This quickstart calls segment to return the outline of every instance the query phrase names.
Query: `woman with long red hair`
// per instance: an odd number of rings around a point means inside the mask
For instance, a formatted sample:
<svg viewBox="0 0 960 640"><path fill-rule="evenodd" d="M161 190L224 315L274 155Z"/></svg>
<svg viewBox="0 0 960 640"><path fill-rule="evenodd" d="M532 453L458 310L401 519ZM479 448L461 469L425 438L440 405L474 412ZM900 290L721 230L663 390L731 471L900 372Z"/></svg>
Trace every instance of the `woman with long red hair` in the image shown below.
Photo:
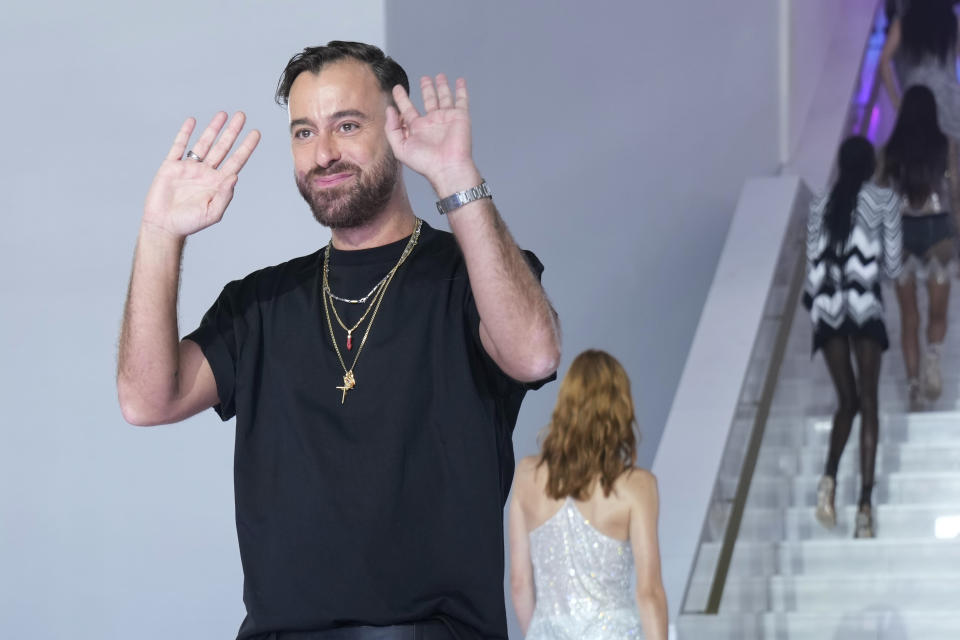
<svg viewBox="0 0 960 640"><path fill-rule="evenodd" d="M651 473L636 467L636 423L628 376L618 361L604 351L590 350L577 356L561 384L558 399L539 455L521 459L515 476L509 515L512 598L526 640L606 640L641 637L641 627L647 640L667 640L666 600L661 577L657 531L658 497L656 481ZM636 592L631 592L631 578L636 575Z"/></svg>

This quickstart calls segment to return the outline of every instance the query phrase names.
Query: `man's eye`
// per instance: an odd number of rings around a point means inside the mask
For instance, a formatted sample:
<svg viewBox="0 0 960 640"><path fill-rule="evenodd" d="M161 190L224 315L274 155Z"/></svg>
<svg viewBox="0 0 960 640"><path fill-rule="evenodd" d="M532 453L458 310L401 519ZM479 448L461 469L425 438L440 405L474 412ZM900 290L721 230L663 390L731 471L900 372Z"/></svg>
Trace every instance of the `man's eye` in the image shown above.
<svg viewBox="0 0 960 640"><path fill-rule="evenodd" d="M349 133L354 131L360 127L355 123L344 123L339 126L341 131L345 133Z"/></svg>
<svg viewBox="0 0 960 640"><path fill-rule="evenodd" d="M305 129L301 129L294 132L294 138L301 139L305 139L311 135L310 131Z"/></svg>

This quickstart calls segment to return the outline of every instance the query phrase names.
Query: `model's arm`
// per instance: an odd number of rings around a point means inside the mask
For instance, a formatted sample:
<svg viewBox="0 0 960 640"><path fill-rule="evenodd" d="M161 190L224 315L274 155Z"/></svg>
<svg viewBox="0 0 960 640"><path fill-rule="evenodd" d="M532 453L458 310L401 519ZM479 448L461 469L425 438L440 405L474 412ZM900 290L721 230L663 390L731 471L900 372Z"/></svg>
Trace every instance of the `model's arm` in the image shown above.
<svg viewBox="0 0 960 640"><path fill-rule="evenodd" d="M512 602L519 621L522 633L526 635L533 615L535 604L535 591L533 579L533 571L529 543L529 533L522 506L523 480L524 474L520 469L526 465L526 460L522 460L515 476L509 509L509 518L508 529L510 552L510 578Z"/></svg>
<svg viewBox="0 0 960 640"><path fill-rule="evenodd" d="M883 244L883 267L887 276L892 279L896 279L902 271L903 263L902 245L903 241L902 232L902 210L905 199L899 196L894 196L888 205L884 213L883 220L882 240Z"/></svg>
<svg viewBox="0 0 960 640"><path fill-rule="evenodd" d="M888 31L881 54L880 61L880 70L884 85L896 112L899 111L901 97L899 90L893 65L893 58L900 46L901 40L901 18L896 18Z"/></svg>
<svg viewBox="0 0 960 640"><path fill-rule="evenodd" d="M656 479L651 473L643 470L636 470L631 473L628 484L631 504L630 523L630 538L637 576L636 599L645 638L649 640L668 640L668 617L665 591L662 583L658 537L658 493Z"/></svg>
<svg viewBox="0 0 960 640"><path fill-rule="evenodd" d="M119 347L117 384L120 406L125 419L132 424L145 426L179 421L217 404L217 389L211 369L197 343L178 340L177 299L182 250L187 236L219 221L232 197L238 174L259 141L259 132L250 132L234 153L225 160L244 123L244 116L240 112L233 117L217 143L213 144L228 116L220 112L201 135L193 149L203 160L182 159L195 124L191 117L183 124L147 195L125 307Z"/></svg>
<svg viewBox="0 0 960 640"><path fill-rule="evenodd" d="M955 141L949 137L948 150L947 167L947 183L950 201L948 205L953 213L957 230L960 230L960 211L957 210L960 205L960 159L958 156L960 149Z"/></svg>
<svg viewBox="0 0 960 640"><path fill-rule="evenodd" d="M811 203L808 215L807 226L806 249L807 264L808 268L812 268L819 255L819 250L820 236L822 231L823 211L826 205L826 200L821 201L815 201Z"/></svg>
<svg viewBox="0 0 960 640"><path fill-rule="evenodd" d="M449 213L449 222L464 254L471 287L481 320L480 335L485 350L504 372L516 380L530 382L544 378L556 371L560 357L559 323L542 287L509 232L491 199L480 199ZM398 110L388 107L386 131L395 155L402 162L427 178L440 198L477 186L483 180L472 159L470 124L466 83L457 78L455 99L444 75L439 74L435 82L427 77L420 79L426 113L420 115L401 86L393 90Z"/></svg>

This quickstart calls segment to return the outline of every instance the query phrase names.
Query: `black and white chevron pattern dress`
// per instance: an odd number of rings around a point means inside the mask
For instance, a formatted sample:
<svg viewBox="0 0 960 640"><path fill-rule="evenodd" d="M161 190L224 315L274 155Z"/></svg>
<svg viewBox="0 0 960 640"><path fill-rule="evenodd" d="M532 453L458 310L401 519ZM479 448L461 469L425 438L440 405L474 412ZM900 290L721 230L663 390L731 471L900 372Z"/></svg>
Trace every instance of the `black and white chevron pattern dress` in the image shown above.
<svg viewBox="0 0 960 640"><path fill-rule="evenodd" d="M828 196L818 198L811 204L807 232L807 274L803 302L809 310L814 327L813 351L819 348L833 335L865 335L874 337L885 350L889 345L883 319L883 306L880 286L881 270L890 278L897 278L902 268L902 241L901 218L902 198L892 190L868 183L860 190L857 207L852 217L852 230L840 256L833 258L833 249L828 246L827 231L823 222Z"/></svg>

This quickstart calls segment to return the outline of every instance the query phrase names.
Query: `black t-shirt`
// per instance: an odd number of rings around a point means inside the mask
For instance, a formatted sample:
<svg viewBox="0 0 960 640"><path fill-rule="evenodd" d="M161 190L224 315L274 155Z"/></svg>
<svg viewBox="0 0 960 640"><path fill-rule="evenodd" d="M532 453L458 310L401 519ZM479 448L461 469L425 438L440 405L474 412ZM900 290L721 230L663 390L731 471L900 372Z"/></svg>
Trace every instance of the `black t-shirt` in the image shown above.
<svg viewBox="0 0 960 640"><path fill-rule="evenodd" d="M343 371L332 346L321 297L323 250L255 273L227 285L196 331L186 337L199 344L215 375L220 403L215 408L224 421L236 415L235 492L238 539L245 577L244 600L248 612L237 637L244 639L275 631L320 630L350 624L386 625L440 617L448 620L466 637L506 638L502 513L515 468L511 437L525 391L543 384L524 385L507 377L484 351L479 338L479 316L470 288L464 258L452 234L435 230L424 223L418 244L396 274L385 295L355 369L356 387L342 400ZM361 298L391 269L407 243L407 239L370 250L331 252L329 286L338 297ZM346 332L332 319L340 350L349 368L367 324L353 334L353 350L346 350ZM348 327L358 319L366 305L336 304ZM544 266L528 251L527 259L539 277Z"/></svg>

